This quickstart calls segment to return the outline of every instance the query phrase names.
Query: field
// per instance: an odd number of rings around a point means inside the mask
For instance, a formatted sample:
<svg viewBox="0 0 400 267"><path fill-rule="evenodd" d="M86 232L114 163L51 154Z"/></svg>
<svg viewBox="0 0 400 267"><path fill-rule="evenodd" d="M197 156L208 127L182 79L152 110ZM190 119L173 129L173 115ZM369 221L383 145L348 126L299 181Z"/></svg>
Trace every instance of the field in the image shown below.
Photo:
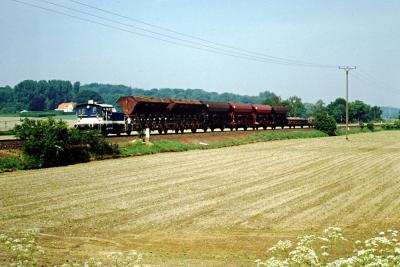
<svg viewBox="0 0 400 267"><path fill-rule="evenodd" d="M12 116L0 116L0 131L5 131L13 129L16 125L21 123L21 119L23 119L26 117ZM67 122L67 124L71 127L72 127L76 120L76 116L74 115L63 115L61 116L54 116L51 118L58 119L56 120L61 119ZM47 117L40 118L34 117L28 117L26 118L33 119L47 119Z"/></svg>
<svg viewBox="0 0 400 267"><path fill-rule="evenodd" d="M102 161L57 168L15 172L0 174L0 232L12 233L30 227L39 227L42 233L40 240L46 251L45 262L60 263L67 259L88 258L92 256L101 257L105 252L135 249L143 254L144 263L175 266L245 266L252 265L257 258L265 258L266 249L277 240L287 238L292 239L301 234L318 232L329 226L341 226L346 236L356 239L368 237L390 227L400 228L400 131L386 131L381 132L351 135L348 142L342 137L336 137L266 142L211 150L161 154ZM350 244L342 249L349 252L353 249ZM0 251L0 259L7 256Z"/></svg>

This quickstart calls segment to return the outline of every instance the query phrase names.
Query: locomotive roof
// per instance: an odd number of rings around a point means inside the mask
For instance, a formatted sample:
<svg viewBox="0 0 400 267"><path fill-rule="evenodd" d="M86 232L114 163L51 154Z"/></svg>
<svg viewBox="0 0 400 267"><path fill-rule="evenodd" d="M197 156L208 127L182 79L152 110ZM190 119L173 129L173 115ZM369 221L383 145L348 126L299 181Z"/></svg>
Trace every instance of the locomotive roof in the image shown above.
<svg viewBox="0 0 400 267"><path fill-rule="evenodd" d="M77 108L87 106L98 106L104 108L113 108L113 105L109 104L105 104L93 103L81 103L83 104L79 104L75 107Z"/></svg>

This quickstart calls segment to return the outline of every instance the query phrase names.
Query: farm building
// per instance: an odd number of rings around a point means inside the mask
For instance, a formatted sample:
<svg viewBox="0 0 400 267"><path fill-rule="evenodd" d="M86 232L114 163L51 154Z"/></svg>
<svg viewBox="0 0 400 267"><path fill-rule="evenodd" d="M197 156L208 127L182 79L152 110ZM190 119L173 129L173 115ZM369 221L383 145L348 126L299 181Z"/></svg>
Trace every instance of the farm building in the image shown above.
<svg viewBox="0 0 400 267"><path fill-rule="evenodd" d="M69 112L73 112L77 104L78 103L72 102L67 102L63 103L60 103L58 106L55 110L58 111Z"/></svg>

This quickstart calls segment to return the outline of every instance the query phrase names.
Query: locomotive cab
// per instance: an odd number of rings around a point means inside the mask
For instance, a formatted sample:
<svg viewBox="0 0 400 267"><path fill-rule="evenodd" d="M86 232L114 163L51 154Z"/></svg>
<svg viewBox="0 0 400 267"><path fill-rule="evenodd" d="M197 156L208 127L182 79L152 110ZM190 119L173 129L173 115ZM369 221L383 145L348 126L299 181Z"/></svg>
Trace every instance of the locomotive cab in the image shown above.
<svg viewBox="0 0 400 267"><path fill-rule="evenodd" d="M88 103L76 105L76 110L77 120L73 127L81 129L90 129L97 130L105 135L111 133L119 134L124 131L128 132L126 129L124 116L123 113L117 112L113 106L109 104L99 104L89 99Z"/></svg>

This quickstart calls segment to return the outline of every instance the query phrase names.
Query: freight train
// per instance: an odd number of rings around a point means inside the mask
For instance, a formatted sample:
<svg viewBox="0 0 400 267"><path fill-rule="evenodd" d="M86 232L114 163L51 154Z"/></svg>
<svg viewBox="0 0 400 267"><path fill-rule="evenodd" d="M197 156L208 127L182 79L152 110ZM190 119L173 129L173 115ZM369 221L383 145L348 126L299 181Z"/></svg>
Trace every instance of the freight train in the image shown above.
<svg viewBox="0 0 400 267"><path fill-rule="evenodd" d="M224 131L224 129L237 130L241 128L245 130L249 128L256 130L269 128L274 129L278 127L284 128L286 125L290 128L301 127L313 127L312 120L299 118L293 118L287 117L288 108L283 106L275 106L256 104L247 104L228 102L214 102L180 99L133 96L122 96L117 101L122 113L116 112L111 105L92 103L77 105L77 112L78 120L74 127L81 128L91 128L98 129L104 134L112 133L118 135L124 132L129 134L133 131L140 131L145 129L156 130L161 134L171 131L175 131L175 133L182 133L186 130L190 130L194 133L200 129L205 132L217 129Z"/></svg>

